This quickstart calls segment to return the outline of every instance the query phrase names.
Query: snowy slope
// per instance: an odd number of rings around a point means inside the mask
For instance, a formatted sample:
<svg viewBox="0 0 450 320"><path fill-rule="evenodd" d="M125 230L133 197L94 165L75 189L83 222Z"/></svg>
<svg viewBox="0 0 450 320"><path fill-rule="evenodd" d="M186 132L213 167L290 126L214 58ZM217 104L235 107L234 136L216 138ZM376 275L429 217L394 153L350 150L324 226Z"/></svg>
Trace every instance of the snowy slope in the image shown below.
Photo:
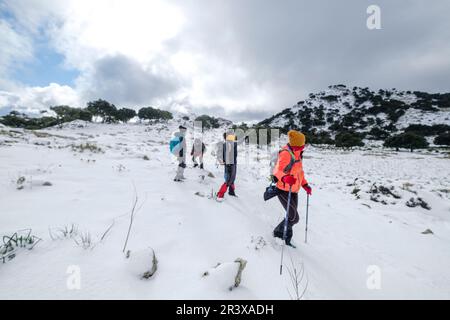
<svg viewBox="0 0 450 320"><path fill-rule="evenodd" d="M432 94L420 92L400 91L395 89L374 91L361 87L348 88L342 85L336 85L315 94L310 94L308 98L259 123L260 126L275 127L284 129L297 128L306 132L321 131L327 131L332 134L341 131L354 131L367 134L374 128L386 130L391 134L398 133L412 124L429 125L445 125L450 126L450 94Z"/></svg>
<svg viewBox="0 0 450 320"><path fill-rule="evenodd" d="M309 241L304 245L305 195L300 196L301 223L294 228L294 239L299 249L288 249L285 258L285 273L279 276L280 246L271 238L271 231L284 215L278 200L262 201L262 194L267 184L269 154L262 150L251 149L247 162L241 145L237 185L238 198L218 203L207 196L222 183L223 172L211 154L213 143L220 140L222 130L207 131L204 138L208 148L205 164L215 177L210 177L190 164L186 172L187 181L179 185L172 181L176 168L175 159L169 154L167 144L179 121L148 126L140 124L114 125L74 123L33 133L17 129L0 128L0 235L9 235L19 229L32 228L33 234L44 239L31 250L18 250L16 257L0 266L0 298L89 299L93 298L154 299L290 299L291 285L287 269L292 263L297 267L304 266L305 276L300 286L308 285L303 299L349 299L450 298L450 249L450 169L448 155L441 153L394 153L381 150L361 150L350 153L329 149L308 148L304 162L306 173L314 189L310 204ZM80 234L91 234L92 248L84 249L71 238L51 240L49 233L74 223ZM139 279L139 270L146 271L147 266L139 260L151 248L156 252L159 269L150 280ZM122 253L135 193L138 197L137 211L127 249L131 251L130 260ZM235 258L248 260L240 287L230 291L236 267ZM381 289L368 290L368 267L377 265L381 273ZM82 287L78 290L68 290L71 266L79 267ZM370 193L374 182L392 189L401 199ZM431 210L404 205L412 197L420 197L431 206ZM78 146L86 143L99 147L82 151ZM192 145L192 131L189 132L188 148ZM429 228L435 234L421 234ZM24 183L16 183L20 177L25 177Z"/></svg>

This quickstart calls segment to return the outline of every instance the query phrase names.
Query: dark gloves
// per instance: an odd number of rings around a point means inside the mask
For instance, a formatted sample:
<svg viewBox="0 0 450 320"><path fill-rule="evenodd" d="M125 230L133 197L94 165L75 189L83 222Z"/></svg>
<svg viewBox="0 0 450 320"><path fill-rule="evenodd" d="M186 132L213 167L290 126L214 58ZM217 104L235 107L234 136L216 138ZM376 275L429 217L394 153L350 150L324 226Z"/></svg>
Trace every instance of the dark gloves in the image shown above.
<svg viewBox="0 0 450 320"><path fill-rule="evenodd" d="M304 190L305 190L308 195L312 195L312 188L307 184L306 184L302 186Z"/></svg>

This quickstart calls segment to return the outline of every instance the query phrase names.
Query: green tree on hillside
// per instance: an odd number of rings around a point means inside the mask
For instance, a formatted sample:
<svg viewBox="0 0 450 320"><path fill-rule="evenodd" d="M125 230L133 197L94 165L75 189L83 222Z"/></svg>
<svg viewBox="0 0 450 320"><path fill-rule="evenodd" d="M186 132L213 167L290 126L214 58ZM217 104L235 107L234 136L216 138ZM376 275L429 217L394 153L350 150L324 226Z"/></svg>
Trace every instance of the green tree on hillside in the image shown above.
<svg viewBox="0 0 450 320"><path fill-rule="evenodd" d="M62 123L76 120L91 121L92 117L92 115L87 109L75 108L69 106L63 105L59 106L54 106L49 108L56 113L58 122Z"/></svg>
<svg viewBox="0 0 450 320"><path fill-rule="evenodd" d="M364 142L362 140L362 136L356 133L352 132L339 132L335 137L335 143L336 147L349 148L355 147L358 146L364 146Z"/></svg>
<svg viewBox="0 0 450 320"><path fill-rule="evenodd" d="M138 112L138 117L142 120L169 120L173 118L173 114L168 111L158 109L151 107L144 107L146 108L141 108Z"/></svg>
<svg viewBox="0 0 450 320"><path fill-rule="evenodd" d="M115 105L110 103L107 101L100 99L99 100L88 102L87 106L87 110L94 116L98 116L102 118L102 122L105 123L112 123L117 122L115 115L116 115L117 111L117 109Z"/></svg>
<svg viewBox="0 0 450 320"><path fill-rule="evenodd" d="M415 133L411 132L407 132L392 136L385 140L384 145L386 147L396 148L397 150L400 148L408 148L411 152L415 149L427 148L429 144L424 137Z"/></svg>
<svg viewBox="0 0 450 320"><path fill-rule="evenodd" d="M434 144L439 145L441 145L450 146L450 132L444 132L446 133L442 133L435 138L434 140Z"/></svg>
<svg viewBox="0 0 450 320"><path fill-rule="evenodd" d="M125 123L127 122L136 116L136 111L132 109L126 108L121 108L120 110L119 108L115 114L115 116L116 120Z"/></svg>

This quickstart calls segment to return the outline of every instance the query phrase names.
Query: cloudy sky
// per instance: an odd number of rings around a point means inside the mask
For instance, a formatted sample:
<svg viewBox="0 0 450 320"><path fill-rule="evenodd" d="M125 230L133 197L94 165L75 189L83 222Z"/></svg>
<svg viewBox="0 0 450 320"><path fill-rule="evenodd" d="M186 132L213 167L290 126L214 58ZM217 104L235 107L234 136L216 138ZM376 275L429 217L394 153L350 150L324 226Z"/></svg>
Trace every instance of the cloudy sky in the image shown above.
<svg viewBox="0 0 450 320"><path fill-rule="evenodd" d="M103 98L119 106L137 108L150 105L169 110L188 110L222 116L235 120L261 119L295 103L312 92L326 89L329 84L368 86L374 89L393 88L443 92L450 92L450 0L400 0L348 0L344 1L304 0L84 0L0 0L0 115L15 109L34 111L60 104L83 106L90 100ZM381 30L367 29L367 6L377 4L381 10Z"/></svg>

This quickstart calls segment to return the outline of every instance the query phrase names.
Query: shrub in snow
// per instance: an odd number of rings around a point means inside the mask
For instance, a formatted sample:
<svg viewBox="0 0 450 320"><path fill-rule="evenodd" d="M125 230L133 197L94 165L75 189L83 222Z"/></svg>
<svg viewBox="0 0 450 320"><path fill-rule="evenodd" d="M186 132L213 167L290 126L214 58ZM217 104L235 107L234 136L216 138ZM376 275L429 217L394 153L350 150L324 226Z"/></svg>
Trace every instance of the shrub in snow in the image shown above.
<svg viewBox="0 0 450 320"><path fill-rule="evenodd" d="M351 148L357 146L364 146L361 135L356 133L348 132L341 132L343 133L338 133L335 138L335 143L336 147L349 148Z"/></svg>
<svg viewBox="0 0 450 320"><path fill-rule="evenodd" d="M330 133L327 131L321 131L313 130L310 132L306 132L306 136L308 143L313 144L326 144L330 145L335 144L335 142L331 137Z"/></svg>
<svg viewBox="0 0 450 320"><path fill-rule="evenodd" d="M78 228L74 223L69 226L66 225L61 228L59 228L53 229L49 228L49 235L52 240L58 240L77 237L79 234Z"/></svg>
<svg viewBox="0 0 450 320"><path fill-rule="evenodd" d="M439 145L441 145L450 146L450 132L446 132L439 135L434 139L434 144Z"/></svg>
<svg viewBox="0 0 450 320"><path fill-rule="evenodd" d="M115 169L119 172L122 172L126 170L126 167L124 165L120 164L119 163L116 167L115 165Z"/></svg>
<svg viewBox="0 0 450 320"><path fill-rule="evenodd" d="M400 134L396 135L389 138L384 142L384 147L390 147L398 149L401 148L408 148L411 152L415 149L422 149L428 147L428 143L424 137L412 132L407 132Z"/></svg>
<svg viewBox="0 0 450 320"><path fill-rule="evenodd" d="M389 188L382 185L379 185L373 184L371 190L369 191L373 194L383 194L381 195L391 196L396 199L400 199L401 197L399 194L395 193L395 189L393 186L389 187Z"/></svg>
<svg viewBox="0 0 450 320"><path fill-rule="evenodd" d="M354 187L354 188L351 193L351 194L356 195L354 196L358 199L360 199L360 195L358 194L361 190L360 188L356 187Z"/></svg>
<svg viewBox="0 0 450 320"><path fill-rule="evenodd" d="M411 207L411 208L420 206L421 207L427 210L431 210L431 208L428 203L425 202L422 198L418 197L419 198L412 198L406 202L406 206Z"/></svg>
<svg viewBox="0 0 450 320"><path fill-rule="evenodd" d="M377 127L373 127L368 133L368 137L367 138L371 140L384 140L388 138L389 136L389 132L385 130L381 129Z"/></svg>
<svg viewBox="0 0 450 320"><path fill-rule="evenodd" d="M382 185L378 185L377 183L374 183L368 192L370 195L370 200L381 203L385 205L389 204L388 203L387 200L392 197L392 198L397 199L401 199L401 197L395 190L394 186L386 187ZM392 202L393 205L396 202Z"/></svg>
<svg viewBox="0 0 450 320"><path fill-rule="evenodd" d="M2 237L3 241L3 245L0 245L0 260L4 263L13 259L16 255L18 249L26 249L30 250L34 248L37 243L42 240L36 236L32 235L32 229L23 229L25 230L20 230L16 232L11 236L5 235Z"/></svg>
<svg viewBox="0 0 450 320"><path fill-rule="evenodd" d="M92 143L86 142L87 143L76 145L73 144L71 145L72 151L82 153L86 151L88 151L92 153L104 153L104 152L101 148L96 145Z"/></svg>
<svg viewBox="0 0 450 320"><path fill-rule="evenodd" d="M418 193L410 188L414 186L412 183L406 182L405 184L404 182L401 188L401 189L409 192L415 194L416 194Z"/></svg>
<svg viewBox="0 0 450 320"><path fill-rule="evenodd" d="M74 240L76 244L86 250L87 249L92 248L92 240L91 236L89 232L85 232L87 233L82 233L77 236L79 237L75 237Z"/></svg>
<svg viewBox="0 0 450 320"><path fill-rule="evenodd" d="M415 124L411 124L403 131L408 132L413 132L419 135L426 136L430 136L442 134L447 133L450 131L450 127L449 125L441 124L429 125Z"/></svg>
<svg viewBox="0 0 450 320"><path fill-rule="evenodd" d="M27 179L23 176L21 176L17 179L16 183L17 187L17 190L22 190L24 188L24 184L26 180Z"/></svg>
<svg viewBox="0 0 450 320"><path fill-rule="evenodd" d="M221 122L219 118L212 117L207 115L202 115L198 117L194 120L197 121L202 122L202 128L205 129L219 128L221 124Z"/></svg>
<svg viewBox="0 0 450 320"><path fill-rule="evenodd" d="M322 99L328 102L337 102L339 99L339 97L335 95L330 95L322 97Z"/></svg>

